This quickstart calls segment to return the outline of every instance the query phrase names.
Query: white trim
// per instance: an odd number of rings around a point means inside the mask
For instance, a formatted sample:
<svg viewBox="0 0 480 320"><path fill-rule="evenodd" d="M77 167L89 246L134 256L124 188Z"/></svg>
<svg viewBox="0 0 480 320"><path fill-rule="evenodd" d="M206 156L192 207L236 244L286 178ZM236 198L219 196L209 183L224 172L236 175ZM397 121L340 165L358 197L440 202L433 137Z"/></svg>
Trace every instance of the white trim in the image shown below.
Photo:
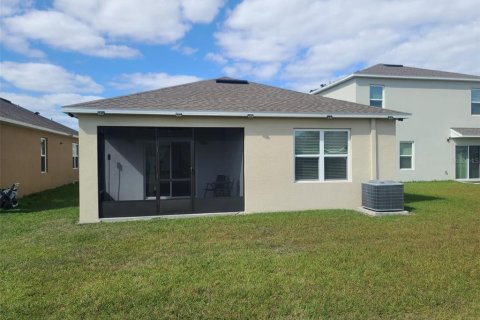
<svg viewBox="0 0 480 320"><path fill-rule="evenodd" d="M449 81L472 82L480 82L480 79L457 78L439 77L427 77L405 76L378 75L374 74L354 74L349 75L334 82L311 92L311 94L317 94L321 92L325 91L340 84L349 80L356 77L361 78L374 78L395 79L418 80L424 80L445 81Z"/></svg>
<svg viewBox="0 0 480 320"><path fill-rule="evenodd" d="M471 96L471 104L470 103L471 107L471 114L473 116L480 116L480 113L474 113L472 112L473 110L473 106L471 105L475 104L478 104L480 107L480 100L476 101L473 100L473 91L479 91L480 93L480 88L471 88L471 92L470 90Z"/></svg>
<svg viewBox="0 0 480 320"><path fill-rule="evenodd" d="M351 158L352 160L351 151L351 136L350 129L340 129L320 128L316 129L308 128L295 128L293 131L293 180L294 183L319 183L342 182L351 182ZM295 154L296 135L294 134L298 131L310 131L319 132L319 153L317 154L299 155ZM348 137L347 144L348 149L346 155L342 154L329 155L325 155L324 148L325 132L332 132L330 131L347 132ZM295 173L295 158L316 158L318 157L318 179L312 179L296 180ZM347 157L347 166L346 170L347 175L346 179L325 179L325 158L329 157L343 158Z"/></svg>
<svg viewBox="0 0 480 320"><path fill-rule="evenodd" d="M30 128L44 131L62 135L74 137L74 138L78 138L78 135L74 135L59 131L46 128L39 126L34 125L19 121L6 118L2 117L0 117L0 121L13 124Z"/></svg>
<svg viewBox="0 0 480 320"><path fill-rule="evenodd" d="M448 137L454 139L459 138L480 138L480 136L470 135L463 135L459 132L451 128L450 131L450 137Z"/></svg>
<svg viewBox="0 0 480 320"><path fill-rule="evenodd" d="M377 84L370 84L369 87L369 105L376 108L383 109L385 108L385 85ZM382 95L381 99L372 99L371 96L372 91L372 87L378 87L382 88ZM370 105L372 101L381 101L381 106L379 107Z"/></svg>
<svg viewBox="0 0 480 320"><path fill-rule="evenodd" d="M407 113L395 114L386 113L382 114L352 113L353 114L319 113L279 112L234 112L212 111L200 111L178 110L155 110L123 109L92 109L68 107L65 107L61 110L65 113L82 114L95 114L102 113L98 116L111 115L163 115L180 117L183 116L201 116L224 117L246 117L250 118L259 117L312 118L360 118L364 119L377 118L383 118L404 119L412 114Z"/></svg>
<svg viewBox="0 0 480 320"><path fill-rule="evenodd" d="M79 144L77 143L72 143L72 169L77 170L78 170L79 166ZM77 159L76 163L76 167L75 164L75 158Z"/></svg>
<svg viewBox="0 0 480 320"><path fill-rule="evenodd" d="M41 137L40 140L40 159L44 158L45 160L45 170L41 170L43 169L41 168L40 172L43 173L47 173L48 171L48 139L44 137ZM45 144L45 151L43 154L42 149L42 145L43 141Z"/></svg>
<svg viewBox="0 0 480 320"><path fill-rule="evenodd" d="M455 151L455 180L466 182L476 181L480 181L480 177L476 178L470 178L470 166L472 162L470 160L470 147L480 147L480 145L474 144L459 145L455 144L454 153ZM456 174L457 156L457 148L459 147L466 147L467 149L467 163L466 167L467 169L466 174L466 178L457 178Z"/></svg>
<svg viewBox="0 0 480 320"><path fill-rule="evenodd" d="M415 145L414 141L400 141L399 144L399 170L406 171L410 171L415 170ZM411 144L412 154L410 155L402 155L401 152L401 147L400 147L402 143L409 143ZM411 167L409 168L401 168L401 161L400 161L402 157L411 157Z"/></svg>

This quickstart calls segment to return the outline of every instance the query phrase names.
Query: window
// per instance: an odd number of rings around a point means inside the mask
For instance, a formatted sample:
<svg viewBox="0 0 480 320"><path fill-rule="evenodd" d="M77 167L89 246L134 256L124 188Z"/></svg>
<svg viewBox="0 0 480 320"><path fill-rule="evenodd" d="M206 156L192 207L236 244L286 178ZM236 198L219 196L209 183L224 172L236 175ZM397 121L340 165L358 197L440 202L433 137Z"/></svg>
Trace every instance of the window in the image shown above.
<svg viewBox="0 0 480 320"><path fill-rule="evenodd" d="M370 88L370 106L382 108L383 106L383 92L384 88L383 86L375 85L371 85Z"/></svg>
<svg viewBox="0 0 480 320"><path fill-rule="evenodd" d="M480 89L472 89L471 92L471 114L474 115L480 115Z"/></svg>
<svg viewBox="0 0 480 320"><path fill-rule="evenodd" d="M47 172L47 139L45 138L40 138L40 152L41 150L40 156L41 172L43 173Z"/></svg>
<svg viewBox="0 0 480 320"><path fill-rule="evenodd" d="M400 169L413 169L413 157L414 155L413 142L400 142Z"/></svg>
<svg viewBox="0 0 480 320"><path fill-rule="evenodd" d="M73 169L78 169L79 165L79 145L76 143L72 143L72 161Z"/></svg>
<svg viewBox="0 0 480 320"><path fill-rule="evenodd" d="M343 180L348 180L348 154L349 132L345 130L295 130L295 181L310 181Z"/></svg>
<svg viewBox="0 0 480 320"><path fill-rule="evenodd" d="M480 145L466 145L464 146L456 146L456 179L480 179Z"/></svg>

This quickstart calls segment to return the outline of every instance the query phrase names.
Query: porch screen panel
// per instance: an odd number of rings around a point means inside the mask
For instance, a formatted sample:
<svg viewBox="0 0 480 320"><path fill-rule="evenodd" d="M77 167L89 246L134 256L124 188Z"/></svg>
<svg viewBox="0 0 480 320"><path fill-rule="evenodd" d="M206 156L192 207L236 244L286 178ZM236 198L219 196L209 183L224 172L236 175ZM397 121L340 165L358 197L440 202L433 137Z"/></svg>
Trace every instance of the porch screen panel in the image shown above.
<svg viewBox="0 0 480 320"><path fill-rule="evenodd" d="M468 163L468 146L456 146L456 178L459 179L466 179L467 177Z"/></svg>
<svg viewBox="0 0 480 320"><path fill-rule="evenodd" d="M243 210L244 183L243 168L243 140L244 136L243 129L239 128L196 128L195 134L195 210L206 212L235 211L239 211Z"/></svg>
<svg viewBox="0 0 480 320"><path fill-rule="evenodd" d="M191 155L190 142L172 142L171 147L171 161L172 173L171 171L172 179L171 187L172 191L172 197L183 197L191 195L191 165Z"/></svg>
<svg viewBox="0 0 480 320"><path fill-rule="evenodd" d="M480 178L480 146L473 145L469 145L469 178L472 179L476 179Z"/></svg>
<svg viewBox="0 0 480 320"><path fill-rule="evenodd" d="M156 167L155 160L156 151L155 146L155 132L153 128L137 128L103 127L104 145L103 161L104 165L102 178L104 179L103 188L101 192L104 201L125 201L144 200L150 198L154 198L156 189L155 182Z"/></svg>

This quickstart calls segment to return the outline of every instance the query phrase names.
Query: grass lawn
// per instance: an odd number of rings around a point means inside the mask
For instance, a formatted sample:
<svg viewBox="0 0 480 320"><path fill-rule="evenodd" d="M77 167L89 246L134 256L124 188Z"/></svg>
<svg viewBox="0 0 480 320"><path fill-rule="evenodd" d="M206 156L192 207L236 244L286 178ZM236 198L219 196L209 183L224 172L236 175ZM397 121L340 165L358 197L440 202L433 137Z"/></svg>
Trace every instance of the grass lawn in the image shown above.
<svg viewBox="0 0 480 320"><path fill-rule="evenodd" d="M78 318L138 319L143 318L366 318L371 319L402 318L455 319L480 318L480 186L450 182L431 182L406 184L406 202L413 215L375 218L341 210L297 212L225 217L143 221L78 225L77 186L68 186L21 199L21 210L12 213L0 212L0 319Z"/></svg>

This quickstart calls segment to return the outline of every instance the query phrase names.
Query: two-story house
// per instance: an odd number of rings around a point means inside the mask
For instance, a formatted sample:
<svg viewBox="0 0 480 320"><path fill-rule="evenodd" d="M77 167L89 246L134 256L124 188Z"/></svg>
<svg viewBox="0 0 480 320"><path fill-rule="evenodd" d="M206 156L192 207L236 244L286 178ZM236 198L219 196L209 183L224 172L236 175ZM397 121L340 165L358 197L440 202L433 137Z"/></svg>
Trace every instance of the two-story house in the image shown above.
<svg viewBox="0 0 480 320"><path fill-rule="evenodd" d="M423 180L445 180L450 179L480 181L480 76L408 67L401 65L377 64L322 87L312 92L317 95L369 105L380 108L394 109L412 114L410 118L397 124L397 155L396 159L397 177L400 181Z"/></svg>

